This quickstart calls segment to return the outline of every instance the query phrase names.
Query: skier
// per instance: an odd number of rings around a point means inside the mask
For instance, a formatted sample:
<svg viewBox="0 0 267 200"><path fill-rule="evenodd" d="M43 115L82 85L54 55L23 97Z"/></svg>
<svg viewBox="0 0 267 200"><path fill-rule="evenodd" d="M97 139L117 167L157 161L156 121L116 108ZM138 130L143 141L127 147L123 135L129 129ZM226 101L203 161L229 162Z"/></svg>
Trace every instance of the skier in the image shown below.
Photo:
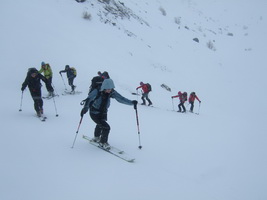
<svg viewBox="0 0 267 200"><path fill-rule="evenodd" d="M138 90L140 88L142 88L143 94L142 92L142 96L141 98L143 102L141 105L146 105L146 103L145 99L147 100L149 104L148 105L148 106L152 105L152 103L148 96L149 92L151 91L151 87L150 84L145 84L142 82L140 82L140 86L135 89Z"/></svg>
<svg viewBox="0 0 267 200"><path fill-rule="evenodd" d="M194 104L195 99L197 99L199 102L200 104L201 102L197 96L195 92L192 92L189 97L189 104L191 104L190 108L190 112L193 112Z"/></svg>
<svg viewBox="0 0 267 200"><path fill-rule="evenodd" d="M41 80L47 84L48 90L49 92L53 92L54 90L53 88L47 79L41 74L40 74L36 68L29 68L28 71L27 75L24 82L23 82L21 90L24 91L27 86L28 86L29 89L34 102L34 108L36 112L38 117L42 117L41 116L43 113L43 101L41 95L41 85L42 87L40 80Z"/></svg>
<svg viewBox="0 0 267 200"><path fill-rule="evenodd" d="M40 75L42 73L44 73L44 77L46 78L50 85L52 85L52 79L53 73L51 68L49 64L47 62L47 64L44 62L42 62L41 65L41 69L39 71ZM49 93L48 97L49 96L54 96L54 92L49 92L49 88L48 84L46 84L46 88Z"/></svg>
<svg viewBox="0 0 267 200"><path fill-rule="evenodd" d="M179 110L176 112L180 112L185 113L186 111L186 109L184 105L185 101L187 101L187 92L182 93L180 90L178 93L178 95L170 97L172 98L176 98L178 97L180 101L180 104L178 106ZM181 108L183 108L183 111L181 111Z"/></svg>
<svg viewBox="0 0 267 200"><path fill-rule="evenodd" d="M66 65L65 68L65 70L62 70L59 72L62 77L61 73L67 73L68 83L71 87L72 90L71 91L72 93L76 92L74 91L76 87L76 86L73 85L74 80L76 77L77 73L75 68L73 67L69 68L71 67L68 65Z"/></svg>
<svg viewBox="0 0 267 200"><path fill-rule="evenodd" d="M85 98L85 103L83 108L81 111L81 118L90 109L89 113L91 118L96 124L93 141L98 142L101 147L107 150L111 149L108 143L108 138L110 130L110 126L107 122L107 115L108 109L110 105L110 98L114 98L119 102L128 105L133 105L135 110L136 108L137 110L137 101L134 100L132 101L126 98L121 95L115 90L114 91L115 86L112 79L105 79L102 84L100 90L96 89L94 89L88 96L86 100Z"/></svg>

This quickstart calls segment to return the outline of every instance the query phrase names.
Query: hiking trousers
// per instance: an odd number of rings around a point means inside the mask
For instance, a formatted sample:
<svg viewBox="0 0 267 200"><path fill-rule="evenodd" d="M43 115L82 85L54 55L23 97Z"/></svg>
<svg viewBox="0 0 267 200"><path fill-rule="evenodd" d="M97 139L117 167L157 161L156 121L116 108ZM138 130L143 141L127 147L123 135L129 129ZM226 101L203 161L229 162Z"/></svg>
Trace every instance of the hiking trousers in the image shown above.
<svg viewBox="0 0 267 200"><path fill-rule="evenodd" d="M43 109L43 101L41 95L41 89L37 89L33 90L30 89L30 91L32 98L34 102L34 108L37 113L41 110Z"/></svg>
<svg viewBox="0 0 267 200"><path fill-rule="evenodd" d="M108 138L110 130L110 127L108 123L107 122L107 116L106 112L104 115L103 113L95 114L91 112L90 111L90 116L92 120L96 123L95 131L94 132L94 136L97 137L101 137L100 141L101 143L105 143L108 142Z"/></svg>
<svg viewBox="0 0 267 200"><path fill-rule="evenodd" d="M152 103L148 96L148 93L143 93L141 98L143 102L143 104L146 104L145 99L150 103L148 104L152 104Z"/></svg>

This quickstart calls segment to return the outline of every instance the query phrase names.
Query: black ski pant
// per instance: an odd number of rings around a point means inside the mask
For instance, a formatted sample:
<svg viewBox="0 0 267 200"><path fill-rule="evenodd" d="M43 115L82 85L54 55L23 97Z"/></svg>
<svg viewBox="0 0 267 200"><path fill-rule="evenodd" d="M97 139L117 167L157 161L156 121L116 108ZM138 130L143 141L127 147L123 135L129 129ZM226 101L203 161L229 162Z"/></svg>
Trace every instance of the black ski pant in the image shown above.
<svg viewBox="0 0 267 200"><path fill-rule="evenodd" d="M69 77L68 79L68 83L71 87L73 92L75 88L75 86L73 84L74 80L76 76L71 76L73 77Z"/></svg>
<svg viewBox="0 0 267 200"><path fill-rule="evenodd" d="M194 104L194 102L190 102L191 107L190 105L190 111L193 112Z"/></svg>
<svg viewBox="0 0 267 200"><path fill-rule="evenodd" d="M149 103L149 104L153 104L152 103L148 96L148 93L143 93L141 98L143 102L143 104L146 104L145 98Z"/></svg>
<svg viewBox="0 0 267 200"><path fill-rule="evenodd" d="M47 77L47 82L45 83L47 91L49 92L53 92L54 90L52 86L52 77L48 78Z"/></svg>
<svg viewBox="0 0 267 200"><path fill-rule="evenodd" d="M34 102L34 108L36 112L38 112L43 109L43 101L41 95L41 89L36 89L38 90L34 89L36 90L30 90L31 95Z"/></svg>
<svg viewBox="0 0 267 200"><path fill-rule="evenodd" d="M107 122L107 114L99 113L100 114L95 114L91 112L90 111L90 116L92 120L96 123L95 131L94 132L94 136L97 137L101 137L100 141L101 143L105 143L108 142L108 138L110 130L110 127L108 123Z"/></svg>
<svg viewBox="0 0 267 200"><path fill-rule="evenodd" d="M183 102L180 102L179 106L178 104L179 112L181 112L181 108L183 108L183 112L186 112L186 109Z"/></svg>

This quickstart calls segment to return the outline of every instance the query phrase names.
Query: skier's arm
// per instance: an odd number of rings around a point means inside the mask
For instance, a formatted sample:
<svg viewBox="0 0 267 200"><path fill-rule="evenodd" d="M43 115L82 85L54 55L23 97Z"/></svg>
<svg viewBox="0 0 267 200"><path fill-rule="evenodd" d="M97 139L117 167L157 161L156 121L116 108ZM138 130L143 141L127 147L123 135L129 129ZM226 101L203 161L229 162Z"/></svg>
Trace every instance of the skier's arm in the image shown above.
<svg viewBox="0 0 267 200"><path fill-rule="evenodd" d="M116 99L119 103L122 103L128 105L134 105L133 101L126 98L121 95L116 91L114 90L111 96L111 97Z"/></svg>
<svg viewBox="0 0 267 200"><path fill-rule="evenodd" d="M24 91L28 84L28 75L25 79L25 80L22 85L21 90Z"/></svg>

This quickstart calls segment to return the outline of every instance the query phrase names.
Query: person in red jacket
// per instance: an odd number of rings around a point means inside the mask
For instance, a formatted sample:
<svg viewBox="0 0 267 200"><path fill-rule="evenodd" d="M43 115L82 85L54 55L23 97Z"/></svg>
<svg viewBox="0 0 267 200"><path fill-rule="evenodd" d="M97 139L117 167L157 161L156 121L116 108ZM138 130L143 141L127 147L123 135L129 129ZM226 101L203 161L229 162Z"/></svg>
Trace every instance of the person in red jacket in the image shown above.
<svg viewBox="0 0 267 200"><path fill-rule="evenodd" d="M145 85L143 82L140 82L140 86L135 89L138 90L140 88L142 88L143 91L141 99L142 99L143 103L140 105L146 105L146 103L145 99L147 100L149 104L148 105L148 106L152 105L152 103L148 96L149 92L150 92L148 87L146 83Z"/></svg>
<svg viewBox="0 0 267 200"><path fill-rule="evenodd" d="M193 112L194 104L195 99L196 99L200 102L198 103L201 103L200 99L198 98L195 92L192 92L189 97L189 104L191 104L190 108L190 112Z"/></svg>
<svg viewBox="0 0 267 200"><path fill-rule="evenodd" d="M170 97L172 98L176 98L178 97L180 101L180 104L178 106L179 110L176 112L180 112L185 113L186 111L186 109L184 105L185 101L187 101L187 92L182 93L180 90L178 93L178 95ZM181 111L181 108L183 108L183 111Z"/></svg>

